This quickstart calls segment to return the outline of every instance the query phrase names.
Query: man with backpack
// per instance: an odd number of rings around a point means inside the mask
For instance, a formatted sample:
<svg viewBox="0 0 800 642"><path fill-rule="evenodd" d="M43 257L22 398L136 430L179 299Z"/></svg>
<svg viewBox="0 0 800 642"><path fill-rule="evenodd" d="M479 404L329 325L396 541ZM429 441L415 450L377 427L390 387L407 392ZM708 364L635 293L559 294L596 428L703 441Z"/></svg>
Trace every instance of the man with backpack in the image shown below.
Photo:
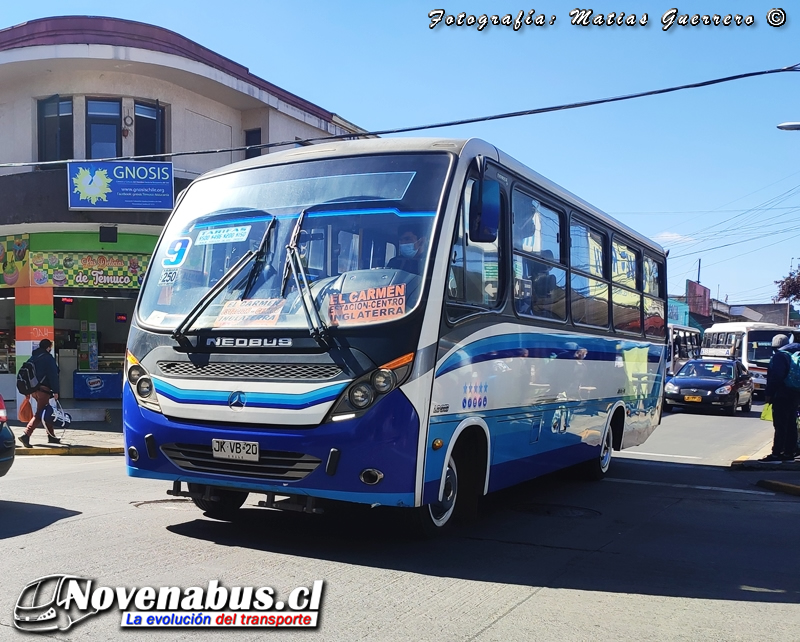
<svg viewBox="0 0 800 642"><path fill-rule="evenodd" d="M53 343L48 339L43 339L28 361L20 369L25 369L28 379L34 386L29 394L36 401L36 411L34 416L28 423L24 434L19 437L19 441L27 448L31 447L30 442L30 437L38 425L44 425L48 435L48 443L60 443L60 439L56 437L53 427L47 425L43 418L52 397L58 400L59 390L59 370L55 360L51 353ZM20 378L18 374L18 388ZM32 364L32 368L27 364Z"/></svg>
<svg viewBox="0 0 800 642"><path fill-rule="evenodd" d="M797 426L797 412L800 405L800 355L793 354L800 352L800 344L796 343L789 344L789 338L782 333L774 337L772 341L773 355L768 366L765 402L772 403L773 425L775 431L772 452L760 461L767 462L793 461L797 454L798 431Z"/></svg>

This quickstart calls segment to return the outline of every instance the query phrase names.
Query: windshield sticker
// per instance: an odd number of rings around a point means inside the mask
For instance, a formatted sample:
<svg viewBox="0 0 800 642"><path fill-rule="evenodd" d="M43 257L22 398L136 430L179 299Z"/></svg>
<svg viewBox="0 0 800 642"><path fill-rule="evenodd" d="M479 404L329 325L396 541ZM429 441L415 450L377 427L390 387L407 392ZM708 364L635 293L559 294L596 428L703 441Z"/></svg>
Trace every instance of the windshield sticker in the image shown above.
<svg viewBox="0 0 800 642"><path fill-rule="evenodd" d="M204 230L198 234L195 243L197 245L207 245L223 243L238 243L244 241L248 238L251 227L250 225L221 228L217 228Z"/></svg>
<svg viewBox="0 0 800 642"><path fill-rule="evenodd" d="M227 301L214 323L214 327L268 327L276 325L282 309L285 303L285 299L248 299L242 300Z"/></svg>
<svg viewBox="0 0 800 642"><path fill-rule="evenodd" d="M168 268L176 268L181 266L187 257L189 248L191 247L192 241L190 237L181 237L171 242L166 251L166 257L162 261L162 266Z"/></svg>
<svg viewBox="0 0 800 642"><path fill-rule="evenodd" d="M721 365L717 364L711 366L711 372L715 372L714 373L722 371L721 370Z"/></svg>
<svg viewBox="0 0 800 642"><path fill-rule="evenodd" d="M397 285L367 289L344 294L331 294L328 313L332 325L339 325L377 322L399 317L405 314L406 306L405 283Z"/></svg>
<svg viewBox="0 0 800 642"><path fill-rule="evenodd" d="M176 283L178 271L177 269L164 269L161 274L158 283L159 286L164 286L173 285Z"/></svg>

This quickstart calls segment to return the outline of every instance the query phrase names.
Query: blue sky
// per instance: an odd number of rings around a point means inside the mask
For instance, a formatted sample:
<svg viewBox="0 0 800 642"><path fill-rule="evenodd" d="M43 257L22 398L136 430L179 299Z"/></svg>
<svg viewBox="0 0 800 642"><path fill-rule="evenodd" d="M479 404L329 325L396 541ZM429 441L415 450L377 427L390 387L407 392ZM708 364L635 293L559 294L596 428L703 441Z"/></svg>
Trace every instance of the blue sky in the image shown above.
<svg viewBox="0 0 800 642"><path fill-rule="evenodd" d="M249 68L251 72L370 130L433 123L641 92L800 63L800 8L784 3L787 19L782 28L768 26L766 15L776 4L749 0L709 1L678 5L648 1L569 4L555 0L528 5L487 2L280 2L276 0L174 3L139 0L134 3L40 2L4 5L0 28L51 15L105 15L155 24L177 32ZM483 138L669 249L669 293L683 294L686 278L696 278L698 259L702 259L700 282L729 303L769 302L776 291L773 283L800 262L800 132L779 131L777 123L800 120L800 71L752 78L704 88L569 111L433 130L422 135ZM447 14L516 14L521 10L556 18L553 25L512 27L489 25L480 33L475 27L439 25L429 30L429 11L443 8ZM753 15L754 26L677 26L662 30L661 16L675 6L683 13ZM577 8L649 15L647 26L578 27L570 24L569 10Z"/></svg>

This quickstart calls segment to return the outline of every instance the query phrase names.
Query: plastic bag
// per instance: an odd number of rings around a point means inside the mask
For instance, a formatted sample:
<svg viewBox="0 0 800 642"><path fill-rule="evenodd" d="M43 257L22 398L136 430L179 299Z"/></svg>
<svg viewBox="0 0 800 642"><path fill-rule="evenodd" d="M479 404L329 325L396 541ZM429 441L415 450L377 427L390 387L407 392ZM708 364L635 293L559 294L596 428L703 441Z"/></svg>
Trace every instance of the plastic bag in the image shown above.
<svg viewBox="0 0 800 642"><path fill-rule="evenodd" d="M26 396L20 404L18 410L17 416L19 421L27 424L33 417L34 415L29 396Z"/></svg>
<svg viewBox="0 0 800 642"><path fill-rule="evenodd" d="M771 403L766 403L763 407L760 417L761 420L769 421L771 422L773 420L772 405Z"/></svg>

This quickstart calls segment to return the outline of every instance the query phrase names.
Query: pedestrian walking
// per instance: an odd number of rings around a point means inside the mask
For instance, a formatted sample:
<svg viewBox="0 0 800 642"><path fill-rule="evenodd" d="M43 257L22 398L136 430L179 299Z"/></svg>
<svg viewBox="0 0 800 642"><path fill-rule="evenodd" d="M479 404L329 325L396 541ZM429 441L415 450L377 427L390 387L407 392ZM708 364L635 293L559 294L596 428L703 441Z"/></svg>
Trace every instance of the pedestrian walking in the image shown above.
<svg viewBox="0 0 800 642"><path fill-rule="evenodd" d="M800 390L788 387L786 381L791 365L791 353L800 351L800 344L796 343L789 344L789 338L782 333L774 337L772 341L773 354L768 365L765 398L766 403L772 403L772 409L774 433L772 452L759 461L770 462L792 461L797 455L797 442L798 438L797 423L797 412L800 405Z"/></svg>
<svg viewBox="0 0 800 642"><path fill-rule="evenodd" d="M19 441L27 448L31 447L30 438L36 428L40 425L44 425L48 436L48 443L60 444L60 440L55 434L53 425L48 425L44 419L46 410L50 403L51 398L58 399L59 393L59 370L55 360L51 353L53 343L48 339L43 339L28 361L33 363L39 383L35 390L31 391L31 397L36 401L36 411L32 419L28 422L25 432L19 437Z"/></svg>

